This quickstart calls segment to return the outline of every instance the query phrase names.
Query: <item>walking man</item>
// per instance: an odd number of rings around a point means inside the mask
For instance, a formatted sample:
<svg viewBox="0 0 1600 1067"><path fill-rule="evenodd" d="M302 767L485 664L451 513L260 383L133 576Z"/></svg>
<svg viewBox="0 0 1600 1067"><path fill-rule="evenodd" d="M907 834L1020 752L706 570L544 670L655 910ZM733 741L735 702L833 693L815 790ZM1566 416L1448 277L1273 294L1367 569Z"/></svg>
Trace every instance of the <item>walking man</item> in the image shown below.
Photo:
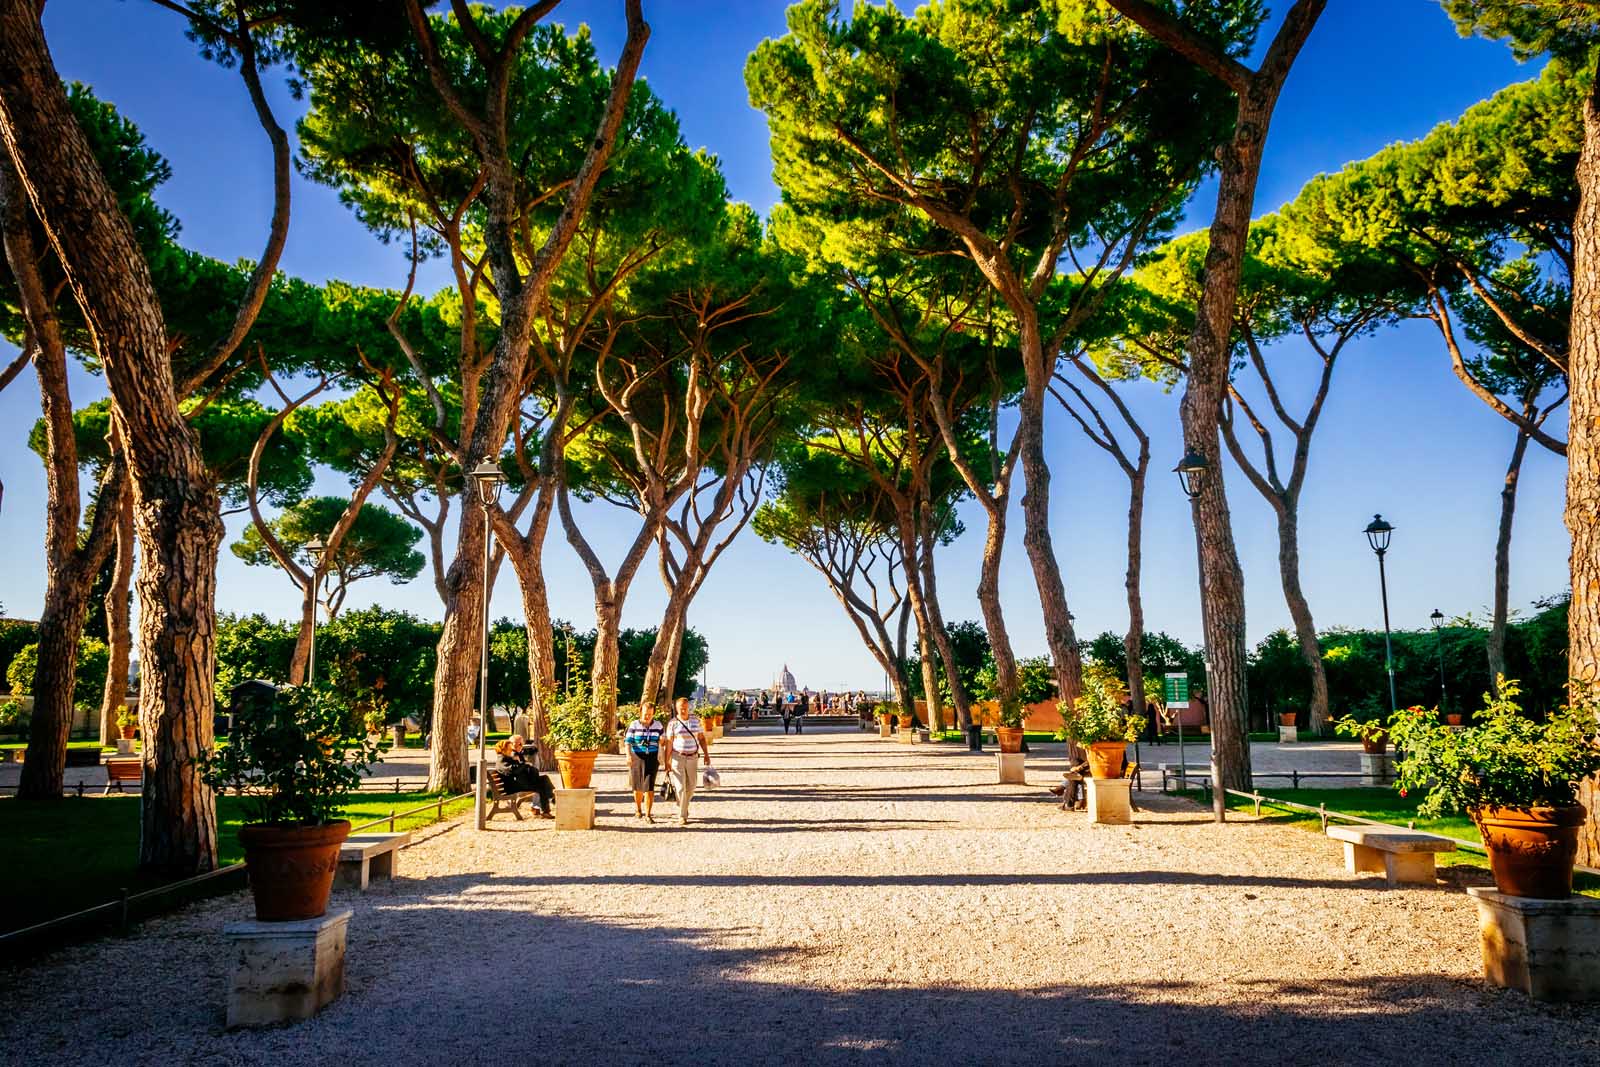
<svg viewBox="0 0 1600 1067"><path fill-rule="evenodd" d="M639 717L629 724L625 736L629 757L629 776L636 807L636 818L643 818L653 824L652 809L658 771L660 743L665 728L655 720L655 704L646 701L641 707Z"/></svg>
<svg viewBox="0 0 1600 1067"><path fill-rule="evenodd" d="M692 713L688 697L679 697L676 702L676 717L668 726L661 740L671 756L670 770L678 798L681 825L687 825L690 801L694 791L697 777L697 756L708 768L711 764L709 749L700 719Z"/></svg>

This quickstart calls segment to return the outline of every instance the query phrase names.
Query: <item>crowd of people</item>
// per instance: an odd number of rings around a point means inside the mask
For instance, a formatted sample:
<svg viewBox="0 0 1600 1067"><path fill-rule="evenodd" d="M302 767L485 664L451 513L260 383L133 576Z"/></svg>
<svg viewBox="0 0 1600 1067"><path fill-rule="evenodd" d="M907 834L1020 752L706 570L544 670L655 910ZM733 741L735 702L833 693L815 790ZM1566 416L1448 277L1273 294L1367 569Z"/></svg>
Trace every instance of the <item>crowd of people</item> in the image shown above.
<svg viewBox="0 0 1600 1067"><path fill-rule="evenodd" d="M727 705L727 711L740 720L751 721L758 717L776 715L781 718L785 734L802 732L805 716L810 715L860 716L871 708L872 702L864 692L838 693L785 690L760 690L754 697L740 691Z"/></svg>

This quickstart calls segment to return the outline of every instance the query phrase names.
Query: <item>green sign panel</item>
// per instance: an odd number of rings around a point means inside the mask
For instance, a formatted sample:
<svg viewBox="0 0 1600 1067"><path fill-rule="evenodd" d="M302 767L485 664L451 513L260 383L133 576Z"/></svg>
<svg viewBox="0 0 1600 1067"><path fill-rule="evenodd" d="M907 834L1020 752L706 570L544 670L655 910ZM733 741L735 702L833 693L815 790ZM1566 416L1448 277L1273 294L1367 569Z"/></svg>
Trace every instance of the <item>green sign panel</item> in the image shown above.
<svg viewBox="0 0 1600 1067"><path fill-rule="evenodd" d="M1163 692L1165 705L1169 708L1188 708L1190 695L1189 679L1187 673L1169 673L1164 676Z"/></svg>

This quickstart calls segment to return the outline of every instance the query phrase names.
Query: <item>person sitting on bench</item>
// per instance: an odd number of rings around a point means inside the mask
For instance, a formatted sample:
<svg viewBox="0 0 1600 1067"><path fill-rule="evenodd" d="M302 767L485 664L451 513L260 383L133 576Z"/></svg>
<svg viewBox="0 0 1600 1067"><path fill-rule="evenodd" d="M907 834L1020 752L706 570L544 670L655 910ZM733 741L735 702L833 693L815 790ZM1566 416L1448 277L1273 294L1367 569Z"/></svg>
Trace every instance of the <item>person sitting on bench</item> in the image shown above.
<svg viewBox="0 0 1600 1067"><path fill-rule="evenodd" d="M539 795L541 817L552 818L551 808L555 789L548 776L539 771L524 755L525 739L520 735L513 736L496 744L495 750L499 760L499 769L507 792L535 792Z"/></svg>

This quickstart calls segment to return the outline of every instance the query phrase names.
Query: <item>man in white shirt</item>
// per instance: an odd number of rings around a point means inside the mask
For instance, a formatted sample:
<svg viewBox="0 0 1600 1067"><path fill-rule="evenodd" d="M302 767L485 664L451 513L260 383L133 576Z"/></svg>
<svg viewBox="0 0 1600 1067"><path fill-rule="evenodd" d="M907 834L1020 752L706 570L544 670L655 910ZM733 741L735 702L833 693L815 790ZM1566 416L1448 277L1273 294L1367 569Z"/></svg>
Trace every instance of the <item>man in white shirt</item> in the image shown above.
<svg viewBox="0 0 1600 1067"><path fill-rule="evenodd" d="M687 825L690 801L693 794L697 775L697 756L707 767L711 766L709 747L699 718L692 713L688 697L679 697L676 702L676 716L668 726L662 738L662 745L670 757L669 771L673 776L673 784L677 792L680 815L680 825Z"/></svg>

